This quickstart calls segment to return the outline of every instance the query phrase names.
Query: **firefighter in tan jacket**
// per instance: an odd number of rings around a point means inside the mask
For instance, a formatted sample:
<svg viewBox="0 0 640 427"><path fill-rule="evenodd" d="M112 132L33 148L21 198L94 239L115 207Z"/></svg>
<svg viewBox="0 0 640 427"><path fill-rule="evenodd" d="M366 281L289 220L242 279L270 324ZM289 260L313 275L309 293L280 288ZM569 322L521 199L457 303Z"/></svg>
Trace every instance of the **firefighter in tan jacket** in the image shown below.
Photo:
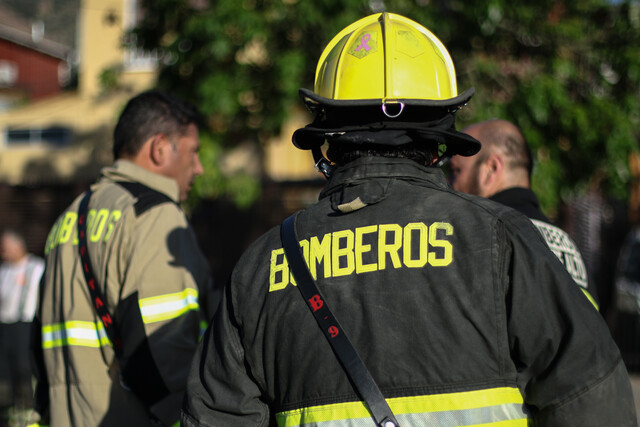
<svg viewBox="0 0 640 427"><path fill-rule="evenodd" d="M198 155L199 142L196 112L194 108L166 94L146 91L129 101L119 120L114 133L114 165L104 169L98 182L92 186L86 216L86 247L94 278L102 297L91 296L79 253L78 213L81 196L61 215L51 230L45 248L47 266L43 279L39 304L34 325L34 356L39 369L35 406L42 426L124 426L173 425L177 423L190 362L213 307L209 267L197 243L195 235L178 203L186 198L195 177L203 171ZM111 325L95 313L103 307L116 324L116 340L110 334Z"/></svg>

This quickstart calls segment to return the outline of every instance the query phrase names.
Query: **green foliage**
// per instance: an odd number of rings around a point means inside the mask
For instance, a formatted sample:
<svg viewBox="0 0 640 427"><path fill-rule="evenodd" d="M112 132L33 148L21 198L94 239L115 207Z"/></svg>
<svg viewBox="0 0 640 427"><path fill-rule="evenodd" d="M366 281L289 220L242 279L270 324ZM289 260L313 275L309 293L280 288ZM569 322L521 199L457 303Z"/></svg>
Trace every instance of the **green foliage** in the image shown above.
<svg viewBox="0 0 640 427"><path fill-rule="evenodd" d="M368 14L385 10L400 13L421 23L434 32L448 48L456 65L460 90L474 85L477 94L459 114L459 126L497 116L519 124L531 145L537 161L533 183L546 211L551 214L559 201L596 184L614 197L626 197L630 178L627 163L629 151L638 149L640 68L640 5L637 0L622 2L602 0L515 2L504 0L437 1L433 0L220 0L207 2L188 0L144 0L146 16L135 31L139 42L147 49L160 48L165 58L159 84L197 103L209 120L211 135L203 139L203 161L208 170L195 187L199 195L232 195L240 203L250 204L259 192L258 178L248 175L228 177L218 167L223 152L247 140L263 145L271 135L277 135L291 105L299 103L297 92L300 87L312 88L316 62L326 44L342 28ZM191 6L206 4L197 10Z"/></svg>
<svg viewBox="0 0 640 427"><path fill-rule="evenodd" d="M248 173L236 172L226 176L219 167L223 160L224 151L221 143L214 140L214 137L208 133L201 134L201 147L199 153L200 159L205 168L205 174L194 181L194 186L187 202L187 207L194 207L202 196L215 197L227 196L231 198L239 208L248 208L260 195L260 182Z"/></svg>
<svg viewBox="0 0 640 427"><path fill-rule="evenodd" d="M546 211L551 214L560 200L597 186L610 196L621 198L626 197L630 180L627 161L629 152L638 149L639 74L640 58L636 40L640 34L638 2L616 3L603 0L585 0L575 2L545 1L527 6L499 0L476 8L476 28L466 32L468 43L458 35L446 45L452 50L461 83L476 86L477 94L464 118L470 122L491 117L505 118L519 125L531 145L537 161L534 177L534 186Z"/></svg>
<svg viewBox="0 0 640 427"><path fill-rule="evenodd" d="M121 67L116 66L107 68L102 71L99 76L100 87L103 92L108 92L118 88L120 85L120 79L122 71Z"/></svg>

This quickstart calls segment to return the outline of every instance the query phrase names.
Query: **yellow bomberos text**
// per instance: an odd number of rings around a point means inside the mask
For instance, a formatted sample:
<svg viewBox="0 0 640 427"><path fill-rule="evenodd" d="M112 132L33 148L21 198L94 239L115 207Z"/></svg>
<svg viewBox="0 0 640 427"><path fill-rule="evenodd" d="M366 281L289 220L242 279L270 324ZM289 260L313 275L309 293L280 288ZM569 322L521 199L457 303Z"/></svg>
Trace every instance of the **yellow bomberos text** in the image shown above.
<svg viewBox="0 0 640 427"><path fill-rule="evenodd" d="M114 227L122 215L121 210L91 209L87 215L87 238L89 242L108 241L111 236ZM45 254L47 254L58 245L70 242L74 245L78 245L77 226L77 212L72 211L68 211L65 215L61 216L52 228L48 236L45 246Z"/></svg>
<svg viewBox="0 0 640 427"><path fill-rule="evenodd" d="M332 232L319 236L315 236L299 241L304 257L313 279L335 277L360 274L394 268L446 267L452 262L454 249L450 240L454 232L453 226L446 222L435 222L430 225L420 222L413 222L403 226L396 224L379 224ZM270 261L269 292L284 290L289 284L296 285L284 254L284 248L272 250Z"/></svg>

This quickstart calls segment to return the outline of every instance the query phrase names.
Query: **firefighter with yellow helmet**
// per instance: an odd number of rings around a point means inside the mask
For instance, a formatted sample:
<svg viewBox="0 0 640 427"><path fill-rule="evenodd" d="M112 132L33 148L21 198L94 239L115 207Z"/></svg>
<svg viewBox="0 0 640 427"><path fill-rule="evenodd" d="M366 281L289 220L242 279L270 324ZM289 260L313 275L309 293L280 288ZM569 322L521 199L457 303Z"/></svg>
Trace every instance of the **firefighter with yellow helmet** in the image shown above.
<svg viewBox="0 0 640 427"><path fill-rule="evenodd" d="M452 191L439 167L450 155L472 156L480 147L478 141L455 130L455 112L470 100L473 90L458 94L454 67L446 48L428 29L400 15L384 13L366 17L345 28L330 42L318 62L314 91L301 89L301 97L316 118L293 135L294 146L313 151L317 166L329 179L316 204L286 220L253 243L239 261L225 289L223 302L193 364L182 414L182 425L269 426L458 426L465 425L502 426L636 426L636 418L629 378L605 323L524 215L488 200ZM326 157L320 147L328 142Z"/></svg>

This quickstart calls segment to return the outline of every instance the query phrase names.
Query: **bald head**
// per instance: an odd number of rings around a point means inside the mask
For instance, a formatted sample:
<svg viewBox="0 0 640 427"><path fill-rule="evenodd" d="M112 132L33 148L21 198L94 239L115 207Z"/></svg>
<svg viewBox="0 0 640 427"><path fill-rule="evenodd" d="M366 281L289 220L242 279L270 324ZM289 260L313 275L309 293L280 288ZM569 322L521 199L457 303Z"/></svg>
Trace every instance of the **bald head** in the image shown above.
<svg viewBox="0 0 640 427"><path fill-rule="evenodd" d="M505 120L494 119L474 124L467 127L462 131L482 142L482 149L474 156L465 158L460 156L455 156L451 161L453 186L456 190L485 197L489 197L498 192L513 187L522 187L529 188L532 165L531 153L525 138L515 125Z"/></svg>
<svg viewBox="0 0 640 427"><path fill-rule="evenodd" d="M474 124L467 127L463 131L479 140L482 144L482 149L480 153L484 153L484 158L491 152L500 151L504 154L509 170L518 170L525 171L530 177L532 166L532 162L530 150L524 137L518 128L512 123L505 120L494 119Z"/></svg>

